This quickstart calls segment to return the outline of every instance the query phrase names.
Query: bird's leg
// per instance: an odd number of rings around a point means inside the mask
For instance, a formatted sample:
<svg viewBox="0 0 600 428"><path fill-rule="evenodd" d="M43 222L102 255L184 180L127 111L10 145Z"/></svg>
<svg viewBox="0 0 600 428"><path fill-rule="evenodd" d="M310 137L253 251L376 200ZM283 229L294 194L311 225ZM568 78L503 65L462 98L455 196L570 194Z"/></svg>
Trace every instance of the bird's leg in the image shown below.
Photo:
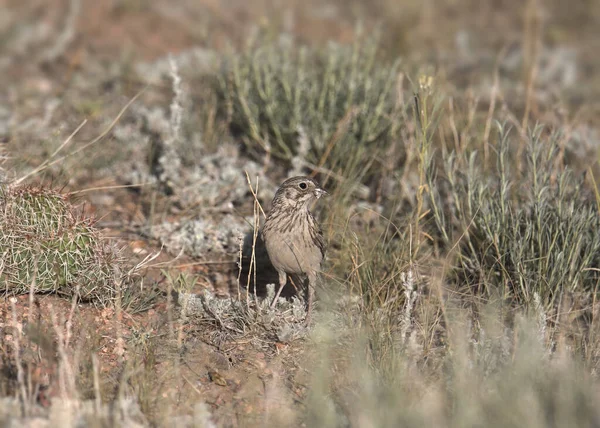
<svg viewBox="0 0 600 428"><path fill-rule="evenodd" d="M316 275L310 274L306 276L308 277L306 293L307 308L307 312L305 320L305 324L308 325L310 322L314 297L316 284Z"/></svg>
<svg viewBox="0 0 600 428"><path fill-rule="evenodd" d="M276 294L274 299L271 304L270 307L272 309L274 308L283 288L285 285L287 281L287 275L284 271L279 271L279 288Z"/></svg>

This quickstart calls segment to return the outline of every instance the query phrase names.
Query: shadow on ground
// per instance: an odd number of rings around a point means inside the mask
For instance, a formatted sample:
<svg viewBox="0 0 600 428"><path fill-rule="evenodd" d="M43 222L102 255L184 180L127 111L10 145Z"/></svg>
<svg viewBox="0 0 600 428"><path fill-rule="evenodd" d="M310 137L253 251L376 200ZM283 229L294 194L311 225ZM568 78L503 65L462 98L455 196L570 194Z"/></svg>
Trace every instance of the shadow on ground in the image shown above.
<svg viewBox="0 0 600 428"><path fill-rule="evenodd" d="M251 270L253 249L253 233L249 232L244 239L242 254L242 266L240 278L240 283L245 293L246 285L251 293L256 289L256 293L260 298L267 295L267 284L275 284L275 290L277 290L279 282L277 272L271 263L263 240L259 235L254 246L254 254L256 266L256 270ZM303 296L304 284L305 278L297 275L288 275L288 280L281 294L281 297L288 298L297 295ZM250 279L248 277L250 272Z"/></svg>

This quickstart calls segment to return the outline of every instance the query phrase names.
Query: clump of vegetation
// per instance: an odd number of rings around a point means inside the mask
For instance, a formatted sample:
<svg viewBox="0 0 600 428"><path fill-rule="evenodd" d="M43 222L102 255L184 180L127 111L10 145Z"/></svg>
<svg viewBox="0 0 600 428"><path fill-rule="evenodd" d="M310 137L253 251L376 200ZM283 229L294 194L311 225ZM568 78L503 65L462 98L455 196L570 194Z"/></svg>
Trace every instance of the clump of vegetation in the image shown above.
<svg viewBox="0 0 600 428"><path fill-rule="evenodd" d="M78 295L81 299L106 304L115 296L115 281L121 281L120 274L116 273L122 262L117 250L104 242L90 219L80 216L74 206L68 201L68 197L54 190L36 187L0 188L0 252L2 261L0 265L0 280L6 292L16 294L28 292L33 287L35 292L53 292L66 296Z"/></svg>
<svg viewBox="0 0 600 428"><path fill-rule="evenodd" d="M222 74L218 76L218 89L223 111L227 111L232 131L244 141L249 152L256 156L271 155L297 168L298 164L316 169L323 167L347 177L360 177L371 172L375 160L396 138L401 124L399 111L403 108L397 101L394 89L398 73L398 62L391 64L378 60L377 38L364 40L357 39L352 46L330 46L321 51L287 46L264 44L228 60Z"/></svg>
<svg viewBox="0 0 600 428"><path fill-rule="evenodd" d="M564 292L594 292L598 285L598 276L600 241L600 219L597 205L591 192L585 190L582 181L575 178L569 168L561 164L556 135L544 136L541 128L535 129L528 139L521 171L517 167L519 160L512 156L510 148L516 146L509 133L500 128L499 142L493 147L497 150L496 167L485 172L480 166L479 154L475 152L449 155L441 167L437 180L430 173L431 203L437 231L448 250L459 239L456 257L456 271L459 281L488 296L495 295L521 303L532 303L535 292L550 305Z"/></svg>

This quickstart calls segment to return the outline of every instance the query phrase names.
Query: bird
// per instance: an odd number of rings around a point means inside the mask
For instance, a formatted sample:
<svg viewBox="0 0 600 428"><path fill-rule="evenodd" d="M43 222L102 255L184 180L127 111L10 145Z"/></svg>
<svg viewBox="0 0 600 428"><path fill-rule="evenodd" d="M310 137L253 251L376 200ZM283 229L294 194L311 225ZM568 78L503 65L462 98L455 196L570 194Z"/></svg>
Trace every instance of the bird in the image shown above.
<svg viewBox="0 0 600 428"><path fill-rule="evenodd" d="M279 288L270 307L274 307L286 282L288 274L298 274L305 275L308 280L306 297L307 307L306 324L310 322L313 300L317 279L326 250L325 242L321 228L309 209L312 203L328 193L312 178L303 176L297 176L285 180L277 190L272 201L271 208L266 217L261 233L269 258L279 277Z"/></svg>

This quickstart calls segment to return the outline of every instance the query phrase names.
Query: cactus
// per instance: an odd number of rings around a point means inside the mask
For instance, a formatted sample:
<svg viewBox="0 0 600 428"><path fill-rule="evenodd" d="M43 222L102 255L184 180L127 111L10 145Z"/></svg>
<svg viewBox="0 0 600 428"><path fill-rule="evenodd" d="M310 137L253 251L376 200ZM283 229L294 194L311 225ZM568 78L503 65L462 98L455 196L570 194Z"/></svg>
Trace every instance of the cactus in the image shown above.
<svg viewBox="0 0 600 428"><path fill-rule="evenodd" d="M68 196L50 189L26 186L28 187L8 187L0 188L0 282L4 287L6 293L17 294L28 292L33 285L35 292L52 292L69 297L73 296L78 290L79 298L104 305L114 296L114 267L122 262L117 250L103 241L92 220L77 214L77 208L70 203Z"/></svg>

